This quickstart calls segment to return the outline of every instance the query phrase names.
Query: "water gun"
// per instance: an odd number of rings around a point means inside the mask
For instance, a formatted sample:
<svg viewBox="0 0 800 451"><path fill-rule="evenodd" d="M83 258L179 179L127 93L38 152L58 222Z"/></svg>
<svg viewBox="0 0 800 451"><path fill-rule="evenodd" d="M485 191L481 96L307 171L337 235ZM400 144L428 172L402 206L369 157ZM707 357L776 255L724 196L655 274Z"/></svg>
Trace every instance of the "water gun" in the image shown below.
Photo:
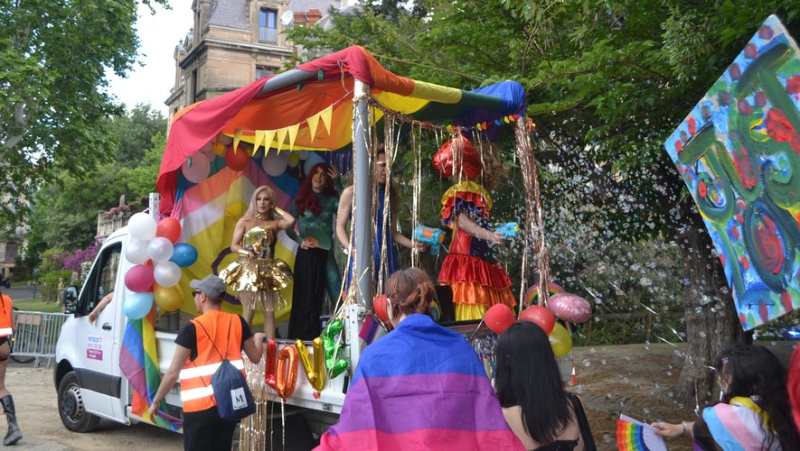
<svg viewBox="0 0 800 451"><path fill-rule="evenodd" d="M518 236L520 229L518 223L512 222L508 222L510 223L505 223L498 225L495 229L496 232L500 232L504 234L506 238L513 238Z"/></svg>
<svg viewBox="0 0 800 451"><path fill-rule="evenodd" d="M444 231L436 228L433 228L418 224L414 230L413 237L414 241L430 244L431 248L431 256L438 256L439 250L445 238Z"/></svg>

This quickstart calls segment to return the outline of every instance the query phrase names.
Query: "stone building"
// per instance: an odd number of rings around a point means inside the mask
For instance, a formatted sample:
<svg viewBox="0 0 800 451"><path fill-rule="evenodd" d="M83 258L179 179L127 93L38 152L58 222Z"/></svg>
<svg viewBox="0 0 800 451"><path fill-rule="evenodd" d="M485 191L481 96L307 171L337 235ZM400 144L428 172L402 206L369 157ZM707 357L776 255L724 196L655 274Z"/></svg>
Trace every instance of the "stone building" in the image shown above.
<svg viewBox="0 0 800 451"><path fill-rule="evenodd" d="M291 61L293 48L282 33L287 27L315 24L331 7L340 8L347 0L196 0L192 6L194 25L182 42L175 47L175 85L166 101L170 118L179 110L193 103L215 97L239 88L257 79L276 72Z"/></svg>

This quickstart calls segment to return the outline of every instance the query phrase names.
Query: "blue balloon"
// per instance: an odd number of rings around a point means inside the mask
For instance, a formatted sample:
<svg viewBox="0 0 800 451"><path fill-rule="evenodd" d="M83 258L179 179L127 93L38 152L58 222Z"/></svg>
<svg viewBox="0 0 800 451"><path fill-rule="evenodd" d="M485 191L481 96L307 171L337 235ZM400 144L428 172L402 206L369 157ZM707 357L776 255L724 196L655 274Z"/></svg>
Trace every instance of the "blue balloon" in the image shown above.
<svg viewBox="0 0 800 451"><path fill-rule="evenodd" d="M127 317L132 320L137 320L146 316L151 309L154 301L154 294L151 292L145 292L141 293L137 293L125 299L123 306L123 311L126 316Z"/></svg>
<svg viewBox="0 0 800 451"><path fill-rule="evenodd" d="M313 152L309 152L309 156L305 161L303 167L304 172L307 177L311 177L309 173L316 164L323 163L325 162L323 158Z"/></svg>
<svg viewBox="0 0 800 451"><path fill-rule="evenodd" d="M193 245L186 243L179 243L174 245L172 257L168 260L181 267L186 267L190 266L196 262L198 258L198 253L196 249Z"/></svg>

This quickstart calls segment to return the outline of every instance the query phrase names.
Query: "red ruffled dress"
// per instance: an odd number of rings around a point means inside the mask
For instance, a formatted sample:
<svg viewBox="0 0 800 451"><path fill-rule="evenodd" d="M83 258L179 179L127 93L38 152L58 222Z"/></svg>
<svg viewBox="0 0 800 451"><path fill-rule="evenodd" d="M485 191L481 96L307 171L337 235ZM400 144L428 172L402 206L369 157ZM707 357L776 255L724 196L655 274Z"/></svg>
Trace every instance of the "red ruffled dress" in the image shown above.
<svg viewBox="0 0 800 451"><path fill-rule="evenodd" d="M503 266L492 259L488 242L474 237L458 227L458 215L465 215L481 227L489 230L488 223L492 202L488 192L479 184L473 181L466 181L451 187L442 198L442 223L454 230L449 254L445 258L438 279L440 283L452 287L456 321L481 319L488 308L496 304L503 303L512 308L517 305L511 289L511 281Z"/></svg>

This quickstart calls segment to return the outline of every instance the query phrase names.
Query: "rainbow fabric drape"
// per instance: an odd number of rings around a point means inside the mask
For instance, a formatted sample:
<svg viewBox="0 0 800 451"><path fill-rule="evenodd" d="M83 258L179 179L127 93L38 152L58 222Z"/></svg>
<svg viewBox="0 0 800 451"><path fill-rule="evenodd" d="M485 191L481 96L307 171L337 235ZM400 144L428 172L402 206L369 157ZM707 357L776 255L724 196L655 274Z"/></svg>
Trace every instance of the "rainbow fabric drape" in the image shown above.
<svg viewBox="0 0 800 451"><path fill-rule="evenodd" d="M161 376L159 371L154 326L155 321L153 308L150 313L142 319L136 320L129 320L124 335L120 358L120 367L123 373L130 382L133 389L132 412L148 421L148 409L161 381ZM182 425L181 420L165 414L159 414L156 418L156 424L161 427L177 431Z"/></svg>
<svg viewBox="0 0 800 451"><path fill-rule="evenodd" d="M445 449L468 450L521 450L525 448L508 426L480 360L463 336L438 325L427 315L413 314L402 321L396 329L367 347L359 362L340 417L340 422L323 435L318 450L432 450Z"/></svg>

